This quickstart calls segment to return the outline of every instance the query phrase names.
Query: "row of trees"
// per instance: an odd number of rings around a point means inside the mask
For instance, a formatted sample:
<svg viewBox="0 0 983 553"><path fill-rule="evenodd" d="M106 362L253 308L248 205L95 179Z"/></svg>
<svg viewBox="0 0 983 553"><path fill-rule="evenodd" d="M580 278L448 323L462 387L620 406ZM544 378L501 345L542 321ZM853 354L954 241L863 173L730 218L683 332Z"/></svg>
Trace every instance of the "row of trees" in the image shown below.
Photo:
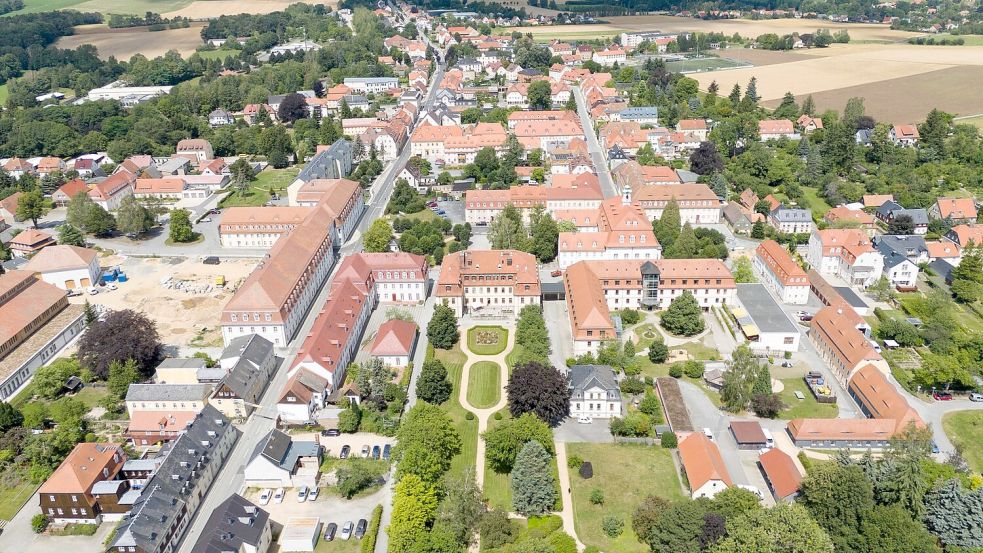
<svg viewBox="0 0 983 553"><path fill-rule="evenodd" d="M493 249L513 249L528 252L536 256L538 261L542 263L550 262L557 257L558 238L561 227L542 206L537 206L530 211L528 226L524 222L522 212L512 204L508 204L491 223L489 233L489 240Z"/></svg>

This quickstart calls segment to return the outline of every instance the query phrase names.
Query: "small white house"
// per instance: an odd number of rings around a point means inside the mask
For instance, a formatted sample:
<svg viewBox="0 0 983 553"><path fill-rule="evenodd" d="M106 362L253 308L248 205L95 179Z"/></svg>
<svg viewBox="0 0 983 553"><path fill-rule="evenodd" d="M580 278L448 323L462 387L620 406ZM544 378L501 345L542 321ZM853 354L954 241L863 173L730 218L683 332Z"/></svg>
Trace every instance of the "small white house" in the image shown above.
<svg viewBox="0 0 983 553"><path fill-rule="evenodd" d="M570 368L568 376L571 391L570 408L570 416L575 417L609 418L622 416L622 405L620 389L615 379L612 367L605 365L575 365Z"/></svg>
<svg viewBox="0 0 983 553"><path fill-rule="evenodd" d="M716 444L701 432L693 432L682 439L678 445L678 450L684 471L690 486L692 499L703 497L712 498L718 493L733 485L732 481Z"/></svg>
<svg viewBox="0 0 983 553"><path fill-rule="evenodd" d="M412 357L416 342L418 328L415 323L394 319L381 324L370 349L371 355L380 359L387 366L399 368L406 367Z"/></svg>
<svg viewBox="0 0 983 553"><path fill-rule="evenodd" d="M40 250L23 268L27 271L38 273L43 281L62 289L67 290L86 288L98 283L100 275L100 269L97 252L91 249L68 245L53 245Z"/></svg>
<svg viewBox="0 0 983 553"><path fill-rule="evenodd" d="M321 460L321 446L313 441L294 440L288 435L274 428L257 445L252 456L243 469L244 481L247 486L262 487L285 487L312 486L316 484Z"/></svg>

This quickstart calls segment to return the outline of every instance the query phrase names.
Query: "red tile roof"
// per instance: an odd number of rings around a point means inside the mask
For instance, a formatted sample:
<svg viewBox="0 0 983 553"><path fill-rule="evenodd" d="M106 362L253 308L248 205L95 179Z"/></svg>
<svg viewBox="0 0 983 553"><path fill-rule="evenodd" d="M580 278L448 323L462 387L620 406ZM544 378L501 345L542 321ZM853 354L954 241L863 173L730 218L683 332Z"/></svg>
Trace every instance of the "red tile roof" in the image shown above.
<svg viewBox="0 0 983 553"><path fill-rule="evenodd" d="M410 354L416 337L418 327L415 323L397 319L393 319L381 324L370 350L372 356L405 356Z"/></svg>

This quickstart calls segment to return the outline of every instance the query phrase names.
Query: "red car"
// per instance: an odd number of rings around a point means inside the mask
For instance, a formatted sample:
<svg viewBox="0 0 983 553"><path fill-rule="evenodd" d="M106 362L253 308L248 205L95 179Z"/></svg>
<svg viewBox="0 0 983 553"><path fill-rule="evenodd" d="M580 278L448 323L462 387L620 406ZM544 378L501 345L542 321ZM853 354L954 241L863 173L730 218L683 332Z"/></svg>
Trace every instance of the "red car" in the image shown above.
<svg viewBox="0 0 983 553"><path fill-rule="evenodd" d="M558 277L562 275L562 271L560 270L555 270L550 273L552 277Z"/></svg>
<svg viewBox="0 0 983 553"><path fill-rule="evenodd" d="M427 207L431 208L436 207L437 207L437 203L436 201L432 201L427 204Z"/></svg>
<svg viewBox="0 0 983 553"><path fill-rule="evenodd" d="M947 392L933 392L933 398L938 401L949 401L953 399L952 395Z"/></svg>

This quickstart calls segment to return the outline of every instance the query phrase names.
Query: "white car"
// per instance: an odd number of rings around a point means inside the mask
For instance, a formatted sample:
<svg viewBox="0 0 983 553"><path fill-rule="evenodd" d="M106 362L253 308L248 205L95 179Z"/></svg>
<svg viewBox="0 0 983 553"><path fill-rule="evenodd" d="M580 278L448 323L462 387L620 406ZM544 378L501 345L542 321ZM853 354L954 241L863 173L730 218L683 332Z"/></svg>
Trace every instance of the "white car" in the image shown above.
<svg viewBox="0 0 983 553"><path fill-rule="evenodd" d="M581 424L591 424L592 422L592 417L584 415L585 416L582 416L578 417L577 422Z"/></svg>
<svg viewBox="0 0 983 553"><path fill-rule="evenodd" d="M340 535L340 539L344 540L348 540L352 537L352 533L354 529L354 523L351 521L347 521L343 526Z"/></svg>
<svg viewBox="0 0 983 553"><path fill-rule="evenodd" d="M312 502L316 501L319 494L319 488L317 487L313 487L309 492L307 496L307 501L311 501Z"/></svg>
<svg viewBox="0 0 983 553"><path fill-rule="evenodd" d="M272 490L268 489L263 489L259 496L259 505L267 505L271 498Z"/></svg>
<svg viewBox="0 0 983 553"><path fill-rule="evenodd" d="M308 487L306 486L301 486L298 490L297 497L297 501L300 503L307 501Z"/></svg>
<svg viewBox="0 0 983 553"><path fill-rule="evenodd" d="M274 502L278 504L282 503L284 499L285 493L284 488L278 488L275 492L273 498Z"/></svg>
<svg viewBox="0 0 983 553"><path fill-rule="evenodd" d="M98 289L94 287L90 287L88 290L89 295L96 295L100 292L99 291Z"/></svg>
<svg viewBox="0 0 983 553"><path fill-rule="evenodd" d="M703 428L703 432L706 437L711 441L715 441L714 438L712 431L708 428Z"/></svg>
<svg viewBox="0 0 983 553"><path fill-rule="evenodd" d="M109 290L113 291L118 289L118 287L116 284L112 283L111 283L107 285L108 290Z"/></svg>

